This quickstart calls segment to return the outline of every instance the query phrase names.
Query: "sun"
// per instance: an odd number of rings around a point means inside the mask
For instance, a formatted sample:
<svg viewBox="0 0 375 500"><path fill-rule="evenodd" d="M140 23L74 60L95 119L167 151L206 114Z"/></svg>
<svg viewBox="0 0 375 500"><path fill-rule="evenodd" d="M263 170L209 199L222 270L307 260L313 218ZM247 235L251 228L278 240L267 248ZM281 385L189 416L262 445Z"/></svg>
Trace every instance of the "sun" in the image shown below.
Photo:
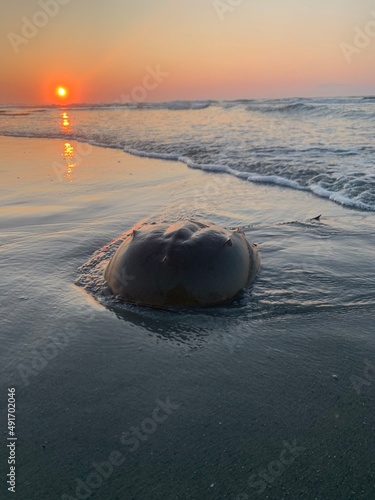
<svg viewBox="0 0 375 500"><path fill-rule="evenodd" d="M62 86L60 86L56 88L56 95L61 98L63 98L67 97L68 92L66 88Z"/></svg>

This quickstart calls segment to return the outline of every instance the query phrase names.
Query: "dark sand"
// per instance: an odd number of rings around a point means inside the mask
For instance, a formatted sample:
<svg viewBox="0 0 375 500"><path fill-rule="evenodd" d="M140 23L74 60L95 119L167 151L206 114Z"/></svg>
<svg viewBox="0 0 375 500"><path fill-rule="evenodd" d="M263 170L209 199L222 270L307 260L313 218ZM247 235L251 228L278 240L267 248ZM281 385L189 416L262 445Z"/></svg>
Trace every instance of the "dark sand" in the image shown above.
<svg viewBox="0 0 375 500"><path fill-rule="evenodd" d="M28 500L81 498L155 500L241 500L257 498L319 500L373 499L375 495L375 371L373 239L374 215L345 209L311 195L274 187L254 185L223 175L206 174L177 163L135 158L118 151L90 147L70 172L53 164L60 161L65 141L1 138L1 223L2 329L0 334L1 406L0 420L4 430L7 387L15 387L17 404L17 493L12 497ZM222 225L250 222L260 224L248 235L262 247L263 269L249 292L231 306L198 311L163 312L133 307L111 311L75 284L78 269L96 251L150 213L190 213L194 210ZM320 235L318 246L311 246L318 236L298 225L275 226L278 221L302 221L323 212L331 232ZM0 498L12 498L5 489L6 459L6 435L3 431L0 450L2 481ZM76 152L82 146L72 141Z"/></svg>

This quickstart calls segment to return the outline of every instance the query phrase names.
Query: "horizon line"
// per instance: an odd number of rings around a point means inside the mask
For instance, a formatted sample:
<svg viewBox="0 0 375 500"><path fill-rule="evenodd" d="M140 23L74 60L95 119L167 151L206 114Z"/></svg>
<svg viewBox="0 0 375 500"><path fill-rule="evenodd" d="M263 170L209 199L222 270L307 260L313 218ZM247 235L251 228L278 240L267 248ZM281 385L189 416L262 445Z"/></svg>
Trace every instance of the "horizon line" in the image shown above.
<svg viewBox="0 0 375 500"><path fill-rule="evenodd" d="M283 97L242 98L226 99L213 99L209 98L189 99L178 99L147 101L130 101L126 102L110 101L86 102L58 103L31 104L13 103L1 103L0 107L42 107L59 108L79 106L123 106L125 107L129 105L155 104L179 102L211 102L216 103L225 102L256 101L266 100L266 101L302 99L306 100L321 99L337 99L360 98L366 98L375 99L375 94L358 94L353 95L327 96L313 96L307 97L303 96Z"/></svg>

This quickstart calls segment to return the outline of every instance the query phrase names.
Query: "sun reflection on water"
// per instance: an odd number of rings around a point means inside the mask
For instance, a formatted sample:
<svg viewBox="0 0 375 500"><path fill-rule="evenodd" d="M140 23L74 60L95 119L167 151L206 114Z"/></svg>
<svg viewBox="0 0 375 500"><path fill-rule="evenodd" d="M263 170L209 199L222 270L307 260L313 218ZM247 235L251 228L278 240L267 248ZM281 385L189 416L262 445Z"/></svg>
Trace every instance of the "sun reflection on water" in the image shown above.
<svg viewBox="0 0 375 500"><path fill-rule="evenodd" d="M73 175L73 171L77 164L75 156L74 146L70 142L64 141L63 150L62 156L63 156L66 167L66 171L64 176L67 180L72 181ZM72 132L70 120L67 111L62 111L61 116L60 128L63 133L68 135Z"/></svg>
<svg viewBox="0 0 375 500"><path fill-rule="evenodd" d="M63 120L62 124L64 128L66 127L70 127L69 117L68 116L66 112L62 113L62 115Z"/></svg>
<svg viewBox="0 0 375 500"><path fill-rule="evenodd" d="M63 155L67 168L66 177L68 180L72 180L73 174L73 170L76 165L76 163L74 153L74 147L69 142L65 142L64 145L64 151Z"/></svg>
<svg viewBox="0 0 375 500"><path fill-rule="evenodd" d="M67 112L68 111L62 111L61 116L60 128L62 132L66 134L70 134L72 131L69 116Z"/></svg>

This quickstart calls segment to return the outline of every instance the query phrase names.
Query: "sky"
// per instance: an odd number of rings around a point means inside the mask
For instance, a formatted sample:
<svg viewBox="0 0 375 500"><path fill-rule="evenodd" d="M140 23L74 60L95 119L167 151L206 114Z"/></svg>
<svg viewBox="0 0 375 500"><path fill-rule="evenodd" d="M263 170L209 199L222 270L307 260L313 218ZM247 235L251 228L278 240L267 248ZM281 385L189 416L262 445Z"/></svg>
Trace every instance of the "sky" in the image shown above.
<svg viewBox="0 0 375 500"><path fill-rule="evenodd" d="M77 0L2 0L0 51L3 71L0 76L0 104L51 104L64 100L68 103L128 102L159 101L182 99L222 99L375 95L375 2L371 0ZM55 90L60 85L67 89L66 97L57 97Z"/></svg>

